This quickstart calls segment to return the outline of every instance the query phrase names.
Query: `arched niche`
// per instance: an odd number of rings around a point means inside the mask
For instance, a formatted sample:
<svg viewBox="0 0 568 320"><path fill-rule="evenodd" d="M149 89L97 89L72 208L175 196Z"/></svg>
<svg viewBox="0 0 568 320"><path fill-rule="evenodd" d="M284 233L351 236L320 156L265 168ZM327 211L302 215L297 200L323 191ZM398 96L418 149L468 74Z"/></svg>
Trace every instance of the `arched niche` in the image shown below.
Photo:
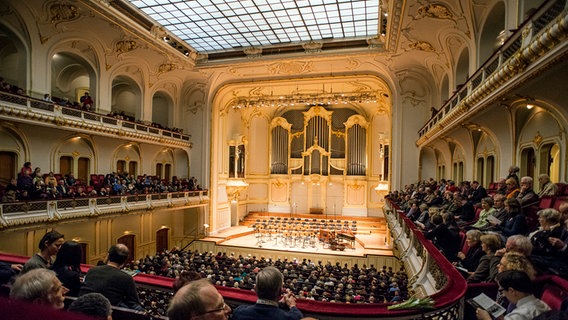
<svg viewBox="0 0 568 320"><path fill-rule="evenodd" d="M475 159L476 157L476 173L475 178L479 181L481 185L487 186L496 179L495 175L496 169L496 158L498 153L497 151L498 149L494 142L493 138L487 133L483 132L479 138L477 145Z"/></svg>
<svg viewBox="0 0 568 320"><path fill-rule="evenodd" d="M26 46L15 33L1 22L0 23L0 70L2 70L1 75L7 83L21 87L28 88L26 79L27 71L27 58L28 54L26 48ZM5 15L2 20L7 18ZM11 11L11 15L15 14Z"/></svg>
<svg viewBox="0 0 568 320"><path fill-rule="evenodd" d="M470 58L469 55L469 51L467 47L464 47L461 52L459 56L456 64L455 75L455 83L456 89L459 89L466 81L469 76L469 62Z"/></svg>
<svg viewBox="0 0 568 320"><path fill-rule="evenodd" d="M113 170L119 173L126 172L130 175L134 175L135 176L141 173L140 168L142 168L142 159L140 155L140 149L138 144L134 143L128 143L120 146L115 150L111 166Z"/></svg>
<svg viewBox="0 0 568 320"><path fill-rule="evenodd" d="M81 135L75 135L60 142L56 147L54 151L51 171L65 175L73 173L76 178L86 182L89 181L90 174L93 173L96 166L95 162L97 158L94 150L93 143L89 137Z"/></svg>
<svg viewBox="0 0 568 320"><path fill-rule="evenodd" d="M178 149L173 150L174 158L174 162L176 165L174 168L174 175L179 179L185 178L189 178L191 169L188 152L186 150Z"/></svg>
<svg viewBox="0 0 568 320"><path fill-rule="evenodd" d="M431 148L427 147L420 150L420 180L428 179L431 178L436 177L436 172L437 162L435 150Z"/></svg>
<svg viewBox="0 0 568 320"><path fill-rule="evenodd" d="M87 91L93 97L95 109L98 109L97 96L96 98L97 86L97 78L95 70L88 60L74 52L60 51L56 51L51 58L51 80L52 86L51 91L51 95L56 98L68 98L71 103L80 101L80 97Z"/></svg>
<svg viewBox="0 0 568 320"><path fill-rule="evenodd" d="M142 111L142 91L136 81L129 76L119 75L114 78L112 82L111 103L111 112L135 119L141 119Z"/></svg>
<svg viewBox="0 0 568 320"><path fill-rule="evenodd" d="M465 159L465 154L464 150L462 146L458 144L452 143L453 147L452 158L452 180L458 182L464 180L465 164L466 166Z"/></svg>
<svg viewBox="0 0 568 320"><path fill-rule="evenodd" d="M167 93L159 91L160 92L156 92L152 98L152 122L160 125L164 127L172 127L173 113L173 101L171 97Z"/></svg>
<svg viewBox="0 0 568 320"><path fill-rule="evenodd" d="M478 44L478 64L481 65L493 54L495 50L501 46L505 36L505 23L506 19L505 12L505 3L501 1L500 2L496 2L487 15L480 32Z"/></svg>
<svg viewBox="0 0 568 320"><path fill-rule="evenodd" d="M161 179L165 179L169 180L172 178L174 170L174 156L173 151L169 148L164 148L158 152L154 158L153 162L154 166L153 172L155 176Z"/></svg>
<svg viewBox="0 0 568 320"><path fill-rule="evenodd" d="M0 147L2 168L0 174L0 184L5 186L9 183L11 178L16 178L17 173L22 164L30 159L28 143L27 142L24 134L15 128L0 125Z"/></svg>

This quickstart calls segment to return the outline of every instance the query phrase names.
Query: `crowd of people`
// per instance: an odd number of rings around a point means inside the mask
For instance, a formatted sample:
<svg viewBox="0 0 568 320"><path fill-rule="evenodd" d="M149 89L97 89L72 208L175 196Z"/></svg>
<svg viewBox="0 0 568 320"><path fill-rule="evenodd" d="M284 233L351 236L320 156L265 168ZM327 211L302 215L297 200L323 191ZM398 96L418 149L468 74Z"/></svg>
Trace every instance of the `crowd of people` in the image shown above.
<svg viewBox="0 0 568 320"><path fill-rule="evenodd" d="M124 244L115 244L110 247L105 261L91 268L82 279L80 264L82 253L80 245L73 241L65 241L64 235L55 230L46 233L38 243L39 252L32 256L24 265L0 263L0 273L3 284L15 278L10 291L10 298L52 306L56 309L63 309L66 296L78 297L69 309L73 311L108 315L109 305L145 312L160 310L163 317L166 309L171 319L182 319L186 312L197 315L216 313L227 316L232 310L223 300L213 285L228 286L245 290L253 290L258 298L256 305L237 307L232 314L234 319L251 319L272 314L279 319L303 319L302 312L296 308L296 299L306 299L331 302L354 303L365 303L398 301L408 294L406 289L407 281L406 275L402 269L396 272L385 266L379 271L372 265L363 267L317 262L304 259L300 261L276 260L220 254L180 251L166 251L128 264L129 250ZM137 287L132 276L122 269L175 277L173 288L176 294L158 293ZM200 292L205 287L205 293L187 309L187 299L198 299L194 295L179 297L190 292Z"/></svg>
<svg viewBox="0 0 568 320"><path fill-rule="evenodd" d="M5 186L0 186L0 195L3 202L10 202L40 200L53 200L69 198L79 198L103 196L130 195L201 190L195 178L185 179L178 179L174 177L171 181L146 174L136 177L130 174L113 172L105 175L101 181L90 181L88 186L85 181L77 180L73 173L62 175L57 175L52 172L44 175L39 167L32 169L31 162L25 162L19 173L17 178L12 178L9 184Z"/></svg>
<svg viewBox="0 0 568 320"><path fill-rule="evenodd" d="M44 94L42 100L46 102L51 103L70 108L95 113L96 109L94 104L94 100L88 92L84 92L83 96L79 97L79 101L72 101L67 97L60 98L58 97L52 97L52 95L48 93ZM183 129L177 128L176 127L170 128L159 123L150 121L136 120L135 117L127 115L124 111L112 111L106 115L121 120L133 122L151 127L183 134ZM25 89L9 83L2 77L0 77L0 90L9 93L29 98Z"/></svg>
<svg viewBox="0 0 568 320"><path fill-rule="evenodd" d="M361 267L356 264L352 266L336 264L311 261L307 259L298 260L278 259L250 256L246 256L223 253L172 250L159 253L154 257L149 256L132 262L127 268L144 273L182 279L187 277L198 278L208 278L216 285L241 289L250 290L254 288L255 278L259 271L268 266L275 267L284 274L284 287L299 298L320 301L348 303L373 303L400 302L408 297L407 276L403 269L397 270L384 266L378 270L374 265Z"/></svg>
<svg viewBox="0 0 568 320"><path fill-rule="evenodd" d="M538 208L539 199L546 196L553 197L557 194L557 187L546 174L539 175L540 190L537 194L533 188L533 179L527 176L518 178L519 167L511 166L508 176L499 180L496 189L489 192L476 181L456 183L452 181L431 179L415 185L408 185L402 190L390 192L387 196L424 234L425 238L430 239L445 257L456 266L468 283L497 283L500 287L500 292L509 292L509 295L500 293L499 298L504 305L510 304L518 307L526 301L522 299L528 296L531 304L530 311L524 310L526 319L531 318L550 309L532 295L529 287L510 284L509 276L519 279L524 278L534 280L537 275L552 274L568 278L568 201L559 203L558 210L551 208ZM537 208L538 224L533 226L524 212ZM478 319L489 319L486 312L478 310L477 315ZM504 319L512 319L517 312L511 312L511 316ZM514 271L522 274L512 274L507 271ZM465 245L461 241L465 237Z"/></svg>

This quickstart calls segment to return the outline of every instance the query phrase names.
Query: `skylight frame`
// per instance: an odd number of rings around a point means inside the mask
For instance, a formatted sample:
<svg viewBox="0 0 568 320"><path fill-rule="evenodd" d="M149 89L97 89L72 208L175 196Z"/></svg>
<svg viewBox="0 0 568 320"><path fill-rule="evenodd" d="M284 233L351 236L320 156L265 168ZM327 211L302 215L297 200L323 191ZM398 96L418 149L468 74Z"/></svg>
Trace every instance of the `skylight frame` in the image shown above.
<svg viewBox="0 0 568 320"><path fill-rule="evenodd" d="M377 36L379 31L379 0L176 0L127 0L133 5L199 52L209 54L241 50L252 47L266 47L291 45L313 41L329 42L371 38Z"/></svg>

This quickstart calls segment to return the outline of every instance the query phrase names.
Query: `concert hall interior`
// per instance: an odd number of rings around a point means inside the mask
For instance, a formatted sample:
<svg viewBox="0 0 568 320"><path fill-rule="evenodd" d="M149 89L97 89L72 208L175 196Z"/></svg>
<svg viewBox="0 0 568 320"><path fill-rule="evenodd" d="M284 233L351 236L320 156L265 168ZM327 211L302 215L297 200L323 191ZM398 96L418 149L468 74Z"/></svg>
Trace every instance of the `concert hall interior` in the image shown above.
<svg viewBox="0 0 568 320"><path fill-rule="evenodd" d="M82 245L84 269L103 261L111 244L126 243L134 260L157 256L161 251L183 250L280 259L385 268L406 273L409 294L434 297L438 314L429 313L425 318L433 319L442 314L448 319L464 317L464 298L473 290L444 256L387 196L395 191L404 192L424 183L475 181L490 190L515 167L518 177L532 177L536 193L543 188L537 181L545 173L559 190L544 208L555 207L568 198L568 136L568 91L566 87L568 71L568 6L566 0L478 0L403 1L387 0L260 1L102 0L2 0L0 10L0 261L21 262L38 252L37 242L52 228ZM297 304L306 315L322 319L379 318L419 318L417 311L387 311L388 302L366 307L322 306L318 300ZM255 303L252 297L223 288L219 290L231 304ZM140 285L157 286L171 293L157 277L135 276Z"/></svg>

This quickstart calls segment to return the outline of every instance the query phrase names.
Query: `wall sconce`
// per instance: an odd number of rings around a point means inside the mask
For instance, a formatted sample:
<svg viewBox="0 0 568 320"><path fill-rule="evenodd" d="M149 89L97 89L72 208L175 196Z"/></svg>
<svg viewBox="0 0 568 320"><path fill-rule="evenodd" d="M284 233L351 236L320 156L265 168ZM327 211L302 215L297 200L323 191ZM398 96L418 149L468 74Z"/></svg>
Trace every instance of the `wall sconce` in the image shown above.
<svg viewBox="0 0 568 320"><path fill-rule="evenodd" d="M526 103L526 107L529 111L530 110L534 108L534 99L530 98L527 98Z"/></svg>

